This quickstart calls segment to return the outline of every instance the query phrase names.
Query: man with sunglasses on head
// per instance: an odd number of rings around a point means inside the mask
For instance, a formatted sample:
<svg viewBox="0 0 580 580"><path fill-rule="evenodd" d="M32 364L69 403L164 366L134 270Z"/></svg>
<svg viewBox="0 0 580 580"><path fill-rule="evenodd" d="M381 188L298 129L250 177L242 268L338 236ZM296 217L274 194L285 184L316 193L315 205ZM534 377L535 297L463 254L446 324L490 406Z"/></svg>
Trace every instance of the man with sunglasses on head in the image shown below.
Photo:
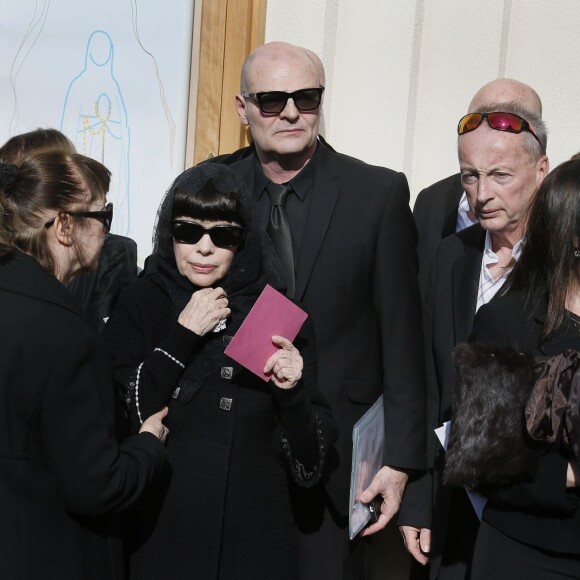
<svg viewBox="0 0 580 580"><path fill-rule="evenodd" d="M471 210L461 180L461 175L457 173L433 184L419 193L413 207L413 213L418 233L419 279L422 295L427 288L430 269L438 242L449 235L456 233L476 223L477 219ZM518 103L528 111L542 117L542 104L539 96L533 88L522 82L509 78L499 78L488 82L475 93L466 112L476 111L482 106L489 103L504 103L513 102Z"/></svg>
<svg viewBox="0 0 580 580"><path fill-rule="evenodd" d="M430 558L430 579L467 579L479 521L464 489L442 486L444 452L433 431L451 418L451 402L454 379L453 347L469 339L476 311L498 292L519 256L524 238L526 213L534 193L548 171L549 165L546 153L547 131L540 117L517 102L487 102L461 118L458 125L458 151L461 181L471 211L479 222L442 240L437 247L424 300L425 335L427 359L429 464L433 471L432 482L428 475L410 489L409 495L415 497L429 497L432 491L432 522L428 513L418 522L407 520L401 528L408 549L418 562L424 564Z"/></svg>
<svg viewBox="0 0 580 580"><path fill-rule="evenodd" d="M334 580L369 577L366 548L370 540L364 536L349 542L348 523L353 425L383 393L386 431L384 465L361 499L368 503L377 496L382 500L379 521L362 532L366 537L382 529L398 510L409 473L425 467L425 429L424 368L421 334L420 300L417 282L416 232L409 207L409 190L404 174L371 165L333 151L317 138L325 86L321 59L306 49L275 41L257 48L245 61L241 76L241 90L234 101L241 121L251 131L253 147L216 160L228 164L243 177L255 198L262 227L270 233L287 281L288 295L302 304L314 322L318 355L318 383L331 406L340 430L339 440L329 456L330 474L324 485L304 493L293 490L294 511L298 530L298 556L301 579L330 578Z"/></svg>

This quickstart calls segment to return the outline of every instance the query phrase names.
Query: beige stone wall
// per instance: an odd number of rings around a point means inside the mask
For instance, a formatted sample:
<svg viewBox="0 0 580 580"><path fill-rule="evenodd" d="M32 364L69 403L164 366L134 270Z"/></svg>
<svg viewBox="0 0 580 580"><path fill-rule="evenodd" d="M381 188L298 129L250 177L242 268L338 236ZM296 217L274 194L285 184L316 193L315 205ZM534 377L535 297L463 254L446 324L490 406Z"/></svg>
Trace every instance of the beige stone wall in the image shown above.
<svg viewBox="0 0 580 580"><path fill-rule="evenodd" d="M457 171L455 127L476 90L485 83L500 76L509 76L531 84L540 94L549 131L548 153L553 167L580 149L580 76L579 72L580 0L267 0L266 40L284 40L308 47L320 55L327 70L327 89L323 124L325 137L339 150L369 162L404 171L409 178L412 200L423 187Z"/></svg>

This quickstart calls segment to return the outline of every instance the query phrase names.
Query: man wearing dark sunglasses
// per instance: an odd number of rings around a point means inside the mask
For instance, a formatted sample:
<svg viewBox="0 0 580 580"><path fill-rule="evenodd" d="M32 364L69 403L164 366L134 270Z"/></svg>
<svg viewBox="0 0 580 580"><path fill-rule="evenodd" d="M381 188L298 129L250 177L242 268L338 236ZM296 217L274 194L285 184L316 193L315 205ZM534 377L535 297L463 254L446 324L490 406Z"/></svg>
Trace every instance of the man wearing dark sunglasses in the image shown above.
<svg viewBox="0 0 580 580"><path fill-rule="evenodd" d="M408 548L417 561L425 564L427 553L430 559L430 578L439 580L468 578L478 522L465 490L442 486L444 451L437 441L433 431L451 418L451 402L454 380L453 347L469 339L476 311L499 291L518 257L523 243L526 212L533 194L549 170L546 153L547 133L540 116L535 112L525 108L528 104L536 110L539 99L532 89L520 91L522 84L510 80L512 101L504 102L494 101L488 86L481 90L488 100L470 104L470 112L460 119L457 127L461 188L465 193L468 209L479 222L444 239L439 243L432 259L431 274L424 295L425 336L427 347L429 465L433 472L409 489L409 496L419 498L432 493L432 522L427 513L420 522L405 521L402 529ZM506 89L506 83L498 83L495 87Z"/></svg>
<svg viewBox="0 0 580 580"><path fill-rule="evenodd" d="M405 175L336 153L318 139L321 110L325 93L324 69L318 56L306 49L277 42L258 47L245 61L241 77L241 90L234 100L241 122L250 129L254 146L216 160L230 165L244 178L254 196L261 225L270 232L287 277L289 293L309 312L315 327L318 350L318 381L340 427L340 437L332 458L335 467L324 487L295 496L296 516L300 530L298 539L300 578L361 578L365 573L365 551L368 541L357 538L349 543L348 524L353 423L384 393L386 420L384 466L362 500L369 502L376 496L383 500L379 521L364 531L367 536L383 528L398 510L409 470L425 468L424 374L414 226L408 204L408 187ZM283 237L273 228L282 222Z"/></svg>

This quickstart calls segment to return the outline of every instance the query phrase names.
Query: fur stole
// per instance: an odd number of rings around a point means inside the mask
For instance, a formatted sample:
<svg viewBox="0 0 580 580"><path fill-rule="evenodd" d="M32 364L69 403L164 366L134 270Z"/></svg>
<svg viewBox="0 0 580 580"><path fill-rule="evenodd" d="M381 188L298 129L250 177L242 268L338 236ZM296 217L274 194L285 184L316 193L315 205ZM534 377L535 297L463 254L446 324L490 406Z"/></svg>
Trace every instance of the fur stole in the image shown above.
<svg viewBox="0 0 580 580"><path fill-rule="evenodd" d="M452 420L444 474L444 483L464 486L484 492L491 486L499 485L530 476L535 470L540 451L526 431L524 409L534 386L537 375L537 362L532 355L522 353L511 347L495 347L477 344L462 344L456 347L454 354L456 371L453 395Z"/></svg>

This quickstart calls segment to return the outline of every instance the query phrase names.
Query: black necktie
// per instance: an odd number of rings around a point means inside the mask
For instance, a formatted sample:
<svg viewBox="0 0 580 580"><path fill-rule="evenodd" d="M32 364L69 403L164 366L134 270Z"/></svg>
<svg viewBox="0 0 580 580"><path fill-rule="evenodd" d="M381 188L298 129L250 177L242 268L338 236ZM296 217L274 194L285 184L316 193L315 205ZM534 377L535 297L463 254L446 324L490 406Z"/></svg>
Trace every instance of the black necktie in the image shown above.
<svg viewBox="0 0 580 580"><path fill-rule="evenodd" d="M283 268L287 286L287 296L293 298L295 289L294 272L294 265L291 232L288 216L285 207L286 200L288 196L293 190L291 185L284 185L276 184L269 182L266 187L272 206L270 215L270 219L267 230Z"/></svg>

